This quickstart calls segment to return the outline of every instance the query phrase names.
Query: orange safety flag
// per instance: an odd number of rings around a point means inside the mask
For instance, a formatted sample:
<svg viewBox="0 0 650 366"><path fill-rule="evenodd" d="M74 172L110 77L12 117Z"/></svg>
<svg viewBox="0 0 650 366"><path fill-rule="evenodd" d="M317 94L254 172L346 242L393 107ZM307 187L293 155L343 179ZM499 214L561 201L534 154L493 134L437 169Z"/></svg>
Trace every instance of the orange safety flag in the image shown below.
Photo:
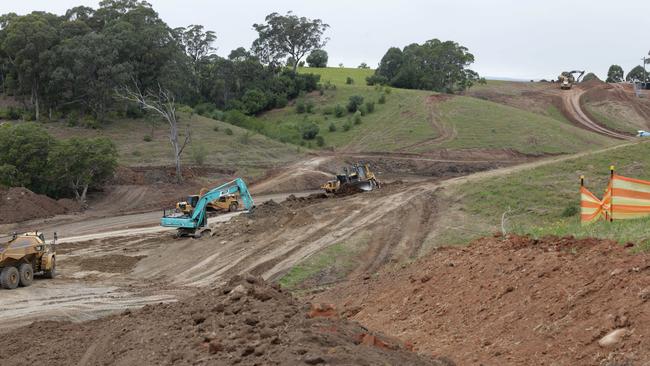
<svg viewBox="0 0 650 366"><path fill-rule="evenodd" d="M608 221L627 219L632 219L650 216L650 181L646 181L612 174L609 183L602 200L599 199L583 186L581 186L581 220L583 224L592 223L602 218Z"/></svg>

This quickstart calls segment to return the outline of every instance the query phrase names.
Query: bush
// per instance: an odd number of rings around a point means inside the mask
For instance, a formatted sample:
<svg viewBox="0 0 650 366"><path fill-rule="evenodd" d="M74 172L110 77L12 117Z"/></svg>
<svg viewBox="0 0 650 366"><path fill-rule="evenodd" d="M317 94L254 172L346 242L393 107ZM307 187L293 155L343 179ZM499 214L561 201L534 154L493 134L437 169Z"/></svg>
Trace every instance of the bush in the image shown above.
<svg viewBox="0 0 650 366"><path fill-rule="evenodd" d="M320 130L318 125L312 122L305 123L307 124L302 125L300 129L302 134L303 139L307 140L311 140L315 138L318 134Z"/></svg>
<svg viewBox="0 0 650 366"><path fill-rule="evenodd" d="M308 101L305 106L305 109L307 113L313 113L314 109L314 103L312 101Z"/></svg>
<svg viewBox="0 0 650 366"><path fill-rule="evenodd" d="M81 122L81 126L85 128L96 129L100 128L100 123L90 115L87 115L87 116L83 118Z"/></svg>
<svg viewBox="0 0 650 366"><path fill-rule="evenodd" d="M345 114L345 110L342 106L337 104L334 111L336 117L339 118L343 117Z"/></svg>
<svg viewBox="0 0 650 366"><path fill-rule="evenodd" d="M226 135L231 136L234 134L232 130L233 129L228 128L227 127L224 131Z"/></svg>
<svg viewBox="0 0 650 366"><path fill-rule="evenodd" d="M199 103L201 104L197 104L194 108L195 113L206 117L210 117L217 108L216 104L210 103Z"/></svg>
<svg viewBox="0 0 650 366"><path fill-rule="evenodd" d="M219 126L214 126L213 129L213 131L218 132L219 130Z"/></svg>
<svg viewBox="0 0 650 366"><path fill-rule="evenodd" d="M327 66L328 57L328 53L327 52L323 50L318 49L311 52L306 59L307 63L310 66L308 67L323 68Z"/></svg>
<svg viewBox="0 0 650 366"><path fill-rule="evenodd" d="M389 94L391 94L392 90L390 87L386 87L385 89L385 93L388 95Z"/></svg>
<svg viewBox="0 0 650 366"><path fill-rule="evenodd" d="M375 102L373 101L369 101L368 103L367 101L365 105L367 113L373 113L375 109Z"/></svg>
<svg viewBox="0 0 650 366"><path fill-rule="evenodd" d="M211 112L211 114L207 117L220 121L224 121L225 119L225 114L223 111L219 110L215 110Z"/></svg>
<svg viewBox="0 0 650 366"><path fill-rule="evenodd" d="M364 100L363 96L358 95L354 95L349 97L349 100L347 106L347 110L352 113L356 112L359 108L363 104Z"/></svg>
<svg viewBox="0 0 650 366"><path fill-rule="evenodd" d="M66 123L68 127L72 127L77 126L77 125L79 121L79 115L77 111L71 111L66 117Z"/></svg>
<svg viewBox="0 0 650 366"><path fill-rule="evenodd" d="M361 111L356 111L358 112L355 112L353 119L354 120L354 124L358 125L361 124L362 120L362 116Z"/></svg>
<svg viewBox="0 0 650 366"><path fill-rule="evenodd" d="M251 115L259 114L258 113L267 109L269 104L269 99L265 93L258 89L248 89L244 94L241 99L243 110L246 114Z"/></svg>
<svg viewBox="0 0 650 366"><path fill-rule="evenodd" d="M328 128L330 132L336 132L337 129L335 124L333 122L331 123L330 124Z"/></svg>
<svg viewBox="0 0 650 366"><path fill-rule="evenodd" d="M352 126L349 120L343 125L343 130L346 132L350 130Z"/></svg>
<svg viewBox="0 0 650 366"><path fill-rule="evenodd" d="M143 137L143 141L147 142L151 142L152 141L152 137L148 135L146 135Z"/></svg>
<svg viewBox="0 0 650 366"><path fill-rule="evenodd" d="M377 85L383 85L387 84L388 80L385 76L377 75L376 74L366 78L366 84L370 86Z"/></svg>
<svg viewBox="0 0 650 366"><path fill-rule="evenodd" d="M364 116L368 114L368 113L367 109L365 105L361 105L358 110L357 112L360 112L362 116Z"/></svg>
<svg viewBox="0 0 650 366"><path fill-rule="evenodd" d="M346 84L350 85L354 84L354 79L348 76L346 79Z"/></svg>
<svg viewBox="0 0 650 366"><path fill-rule="evenodd" d="M323 137L319 135L319 136L316 137L316 142L317 146L322 147L325 145L325 141Z"/></svg>
<svg viewBox="0 0 650 366"><path fill-rule="evenodd" d="M132 119L137 119L142 118L146 115L146 111L143 109L137 104L130 103L127 105L126 112L126 117ZM76 113L76 111L74 112L70 112L72 113Z"/></svg>
<svg viewBox="0 0 650 366"><path fill-rule="evenodd" d="M296 102L296 113L301 114L306 112L307 108L305 101L301 99L297 101Z"/></svg>
<svg viewBox="0 0 650 366"><path fill-rule="evenodd" d="M22 112L18 108L11 106L10 106L6 108L0 108L0 119L11 120L16 120L20 119Z"/></svg>
<svg viewBox="0 0 650 366"><path fill-rule="evenodd" d="M249 144L251 139L254 134L252 132L248 131L246 131L246 132L238 137L237 141L242 144L247 145Z"/></svg>
<svg viewBox="0 0 650 366"><path fill-rule="evenodd" d="M203 144L192 144L191 147L191 157L194 163L200 166L202 166L204 163L208 153L207 150Z"/></svg>
<svg viewBox="0 0 650 366"><path fill-rule="evenodd" d="M328 106L323 108L323 114L326 115L333 115L335 112L335 108L331 106Z"/></svg>
<svg viewBox="0 0 650 366"><path fill-rule="evenodd" d="M379 104L385 104L386 102L386 94L384 93L382 93L379 98L378 101Z"/></svg>

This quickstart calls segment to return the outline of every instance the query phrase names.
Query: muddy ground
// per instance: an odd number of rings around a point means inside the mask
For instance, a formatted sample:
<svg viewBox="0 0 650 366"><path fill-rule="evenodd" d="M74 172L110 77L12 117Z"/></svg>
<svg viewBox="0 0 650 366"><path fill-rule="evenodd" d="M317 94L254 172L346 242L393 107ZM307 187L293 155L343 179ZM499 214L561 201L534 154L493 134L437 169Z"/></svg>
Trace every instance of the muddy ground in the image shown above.
<svg viewBox="0 0 650 366"><path fill-rule="evenodd" d="M337 303L346 316L366 326L395 336L414 345L416 351L431 355L451 354L460 365L645 365L650 358L650 257L646 254L634 254L634 245L623 246L615 242L595 239L547 238L540 240L513 236L505 239L498 237L478 240L469 247L441 249L407 266L393 266L372 277L367 276L348 281L314 297L313 301L331 301Z"/></svg>

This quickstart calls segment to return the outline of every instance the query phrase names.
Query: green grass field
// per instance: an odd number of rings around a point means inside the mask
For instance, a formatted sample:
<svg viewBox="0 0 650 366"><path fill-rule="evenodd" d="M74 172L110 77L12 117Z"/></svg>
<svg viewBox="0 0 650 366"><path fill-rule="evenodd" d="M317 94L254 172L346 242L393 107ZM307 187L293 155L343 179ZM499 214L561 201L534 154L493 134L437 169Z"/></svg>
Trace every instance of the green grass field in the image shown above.
<svg viewBox="0 0 650 366"><path fill-rule="evenodd" d="M303 67L298 69L298 73L313 73L321 76L321 82L324 83L329 82L336 85L345 85L346 83L347 77L351 77L356 85L366 85L366 78L374 74L375 70L371 69L347 68L333 68L335 67L317 68Z"/></svg>
<svg viewBox="0 0 650 366"><path fill-rule="evenodd" d="M442 147L453 148L474 148L513 149L520 152L531 154L547 154L570 153L607 145L612 142L610 139L562 122L553 118L496 103L469 97L459 96L439 104L439 115L442 121L452 125L458 134L454 139L443 144Z"/></svg>
<svg viewBox="0 0 650 366"><path fill-rule="evenodd" d="M647 220L633 220L610 223L603 222L590 226L582 227L579 222L579 176L586 175L586 187L601 198L609 177L609 166L613 164L619 174L641 179L650 180L650 171L645 168L650 165L650 142L643 142L547 165L494 178L489 178L460 185L453 188L449 195L464 214L461 225L441 236L451 243L462 243L474 237L482 236L501 229L502 214L506 212L506 231L538 235L575 235L579 237L589 236L614 239L622 242L633 241L645 243L650 239L650 227Z"/></svg>
<svg viewBox="0 0 650 366"><path fill-rule="evenodd" d="M266 137L235 126L196 115L192 116L181 115L181 124L190 126L192 141L183 154L183 163L194 165L193 152L201 147L206 153L204 165L215 165L253 173L256 168L279 164L294 160L301 155L300 150L305 150L292 145L284 144ZM110 138L116 144L119 155L119 163L128 166L173 165L173 154L169 140L167 124L161 121L156 123L151 142L144 141L144 137L152 135L151 124L144 120L118 120L113 122L109 122L101 128L96 130L78 127L69 127L63 122L43 123L49 133L58 138L65 138L73 136L84 136L88 137L103 136ZM228 129L232 130L232 135L227 134Z"/></svg>

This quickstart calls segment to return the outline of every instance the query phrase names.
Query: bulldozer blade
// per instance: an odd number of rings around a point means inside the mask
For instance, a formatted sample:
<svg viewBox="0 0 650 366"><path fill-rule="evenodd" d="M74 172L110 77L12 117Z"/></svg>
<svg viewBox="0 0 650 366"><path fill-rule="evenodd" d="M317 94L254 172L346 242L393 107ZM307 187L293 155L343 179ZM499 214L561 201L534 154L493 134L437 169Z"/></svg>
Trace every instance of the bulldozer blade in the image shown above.
<svg viewBox="0 0 650 366"><path fill-rule="evenodd" d="M363 191L372 191L374 187L373 186L371 182L365 182L358 184L356 187L359 189Z"/></svg>

